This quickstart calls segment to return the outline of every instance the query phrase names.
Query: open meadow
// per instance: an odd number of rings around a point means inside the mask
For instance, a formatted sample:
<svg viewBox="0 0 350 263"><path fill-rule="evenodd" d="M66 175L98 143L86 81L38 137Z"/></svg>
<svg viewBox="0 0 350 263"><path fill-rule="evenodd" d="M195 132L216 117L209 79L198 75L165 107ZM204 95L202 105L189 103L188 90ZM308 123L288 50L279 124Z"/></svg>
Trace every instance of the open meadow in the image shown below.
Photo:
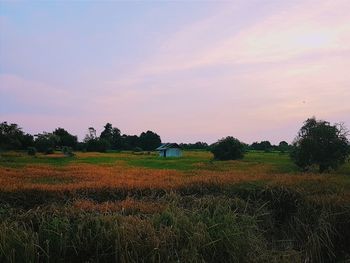
<svg viewBox="0 0 350 263"><path fill-rule="evenodd" d="M19 152L3 152L0 159L0 262L340 262L349 260L350 250L350 163L343 165L337 172L325 174L311 173L301 173L291 161L288 154L249 151L244 159L236 161L213 161L211 153L204 151L185 151L182 158L162 158L155 154L124 152L98 153L78 153L73 157L67 157L60 153L32 156Z"/></svg>

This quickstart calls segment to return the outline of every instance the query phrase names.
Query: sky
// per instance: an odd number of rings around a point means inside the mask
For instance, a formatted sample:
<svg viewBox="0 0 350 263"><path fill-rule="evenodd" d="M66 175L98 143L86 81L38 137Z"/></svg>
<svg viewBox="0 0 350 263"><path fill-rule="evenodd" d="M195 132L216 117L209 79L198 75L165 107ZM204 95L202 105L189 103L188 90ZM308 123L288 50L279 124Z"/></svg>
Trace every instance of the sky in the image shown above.
<svg viewBox="0 0 350 263"><path fill-rule="evenodd" d="M139 134L143 131L151 130L157 132L164 142L189 142L204 141L211 143L225 136L233 136L247 143L264 140L274 143L284 140L291 142L306 119L313 116L335 123L343 122L350 129L350 0L308 1L237 0L232 1L7 1L0 0L0 120L19 124L25 131L33 134L61 127L83 139L89 126L95 127L99 133L108 121L126 134Z"/></svg>

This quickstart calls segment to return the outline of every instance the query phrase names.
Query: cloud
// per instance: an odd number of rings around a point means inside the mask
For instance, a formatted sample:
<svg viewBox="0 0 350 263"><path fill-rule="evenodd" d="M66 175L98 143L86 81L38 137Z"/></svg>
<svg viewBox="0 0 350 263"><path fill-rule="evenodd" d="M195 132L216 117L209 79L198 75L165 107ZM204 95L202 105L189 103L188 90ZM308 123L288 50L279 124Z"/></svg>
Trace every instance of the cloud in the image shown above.
<svg viewBox="0 0 350 263"><path fill-rule="evenodd" d="M337 52L350 50L350 18L347 11L350 7L350 3L346 1L340 1L312 2L302 2L288 10L279 10L279 13L264 17L253 25L248 25L240 28L234 27L224 28L229 20L232 24L238 23L235 17L241 12L248 11L225 7L215 16L198 21L186 27L182 31L176 32L171 38L164 41L154 58L144 64L144 68L140 70L142 76L162 74L179 70L188 70L205 67L212 67L220 65L235 65L286 61L294 58L298 58L307 55ZM225 34L217 34L216 31L225 32Z"/></svg>
<svg viewBox="0 0 350 263"><path fill-rule="evenodd" d="M222 4L198 20L188 24L170 34L165 34L163 41L157 39L151 55L140 63L132 63L126 69L120 70L120 65L112 60L117 56L111 56L110 67L106 72L95 71L101 63L94 63L93 68L82 66L75 71L64 69L74 76L74 83L61 81L65 85L61 87L55 82L30 80L19 74L0 75L0 90L12 111L18 112L18 116L7 114L21 120L30 119L45 123L63 120L77 131L89 126L101 127L107 122L111 122L124 132L137 134L149 128L160 133L165 141L206 140L210 143L223 136L233 135L247 142L262 139L268 139L275 143L283 139L291 141L302 121L311 116L350 123L350 88L349 70L350 66L350 32L349 1L299 1L285 2L256 6L243 2ZM36 108L35 115L24 114Z"/></svg>

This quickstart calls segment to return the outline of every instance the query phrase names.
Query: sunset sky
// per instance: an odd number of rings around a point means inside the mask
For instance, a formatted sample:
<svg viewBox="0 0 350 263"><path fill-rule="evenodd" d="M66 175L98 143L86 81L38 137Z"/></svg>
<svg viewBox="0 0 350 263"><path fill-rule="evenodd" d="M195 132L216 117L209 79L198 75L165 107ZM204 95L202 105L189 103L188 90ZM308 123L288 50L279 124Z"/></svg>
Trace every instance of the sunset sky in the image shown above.
<svg viewBox="0 0 350 263"><path fill-rule="evenodd" d="M88 127L93 126L99 133L106 122L110 122L127 134L139 134L143 131L152 130L160 134L164 142L187 142L204 141L211 143L224 136L232 135L247 143L263 140L269 140L274 143L284 140L291 142L305 119L313 116L333 122L343 122L350 129L350 1L260 1L238 1L212 2L192 1L165 2L59 1L0 1L0 120L19 124L26 132L35 133L62 127L83 139Z"/></svg>

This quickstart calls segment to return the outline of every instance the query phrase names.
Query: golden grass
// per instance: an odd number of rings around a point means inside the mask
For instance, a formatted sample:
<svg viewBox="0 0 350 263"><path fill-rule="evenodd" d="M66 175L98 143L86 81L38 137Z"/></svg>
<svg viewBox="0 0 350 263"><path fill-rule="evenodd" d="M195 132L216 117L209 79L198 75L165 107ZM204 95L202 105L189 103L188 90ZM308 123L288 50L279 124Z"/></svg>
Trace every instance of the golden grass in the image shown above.
<svg viewBox="0 0 350 263"><path fill-rule="evenodd" d="M244 182L265 181L271 183L276 183L286 185L294 185L306 181L317 183L327 182L333 178L332 176L321 176L317 174L276 174L268 173L264 167L257 166L254 170L242 171L229 170L227 171L212 171L198 170L190 174L180 171L130 167L119 163L118 165L108 166L104 166L89 164L72 164L59 168L46 165L29 165L20 169L8 168L0 167L0 190L7 191L13 191L25 189L53 190L54 191L67 190L113 188L126 189L161 189L168 190L175 189L194 184L211 184L220 185L235 184Z"/></svg>

